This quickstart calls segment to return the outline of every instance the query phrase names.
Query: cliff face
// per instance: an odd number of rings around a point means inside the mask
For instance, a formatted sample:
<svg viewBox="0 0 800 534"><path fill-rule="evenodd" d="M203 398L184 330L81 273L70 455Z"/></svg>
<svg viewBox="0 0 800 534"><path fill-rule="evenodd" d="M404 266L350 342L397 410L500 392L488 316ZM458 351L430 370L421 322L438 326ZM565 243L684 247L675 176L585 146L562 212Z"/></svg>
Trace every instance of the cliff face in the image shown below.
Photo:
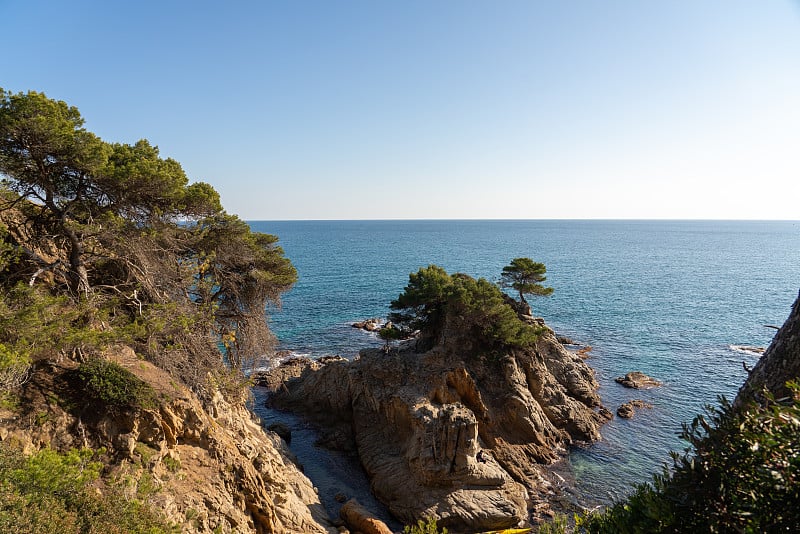
<svg viewBox="0 0 800 534"><path fill-rule="evenodd" d="M790 315L774 337L772 342L750 373L745 383L738 393L735 404L739 406L751 400L762 401L761 392L765 388L777 398L788 396L789 392L785 385L786 381L800 379L800 294L793 305Z"/></svg>
<svg viewBox="0 0 800 534"><path fill-rule="evenodd" d="M185 531L196 532L323 533L336 531L328 525L326 514L310 481L298 470L278 437L264 431L243 404L231 404L218 393L204 406L193 393L178 384L164 371L138 358L129 347L117 346L107 351L106 357L118 363L152 386L160 400L155 408L99 410L88 404L73 378L77 363L68 360L40 362L20 392L19 410L1 413L0 439L31 451L47 446L60 450L76 447L105 448L108 476L129 481L132 493L140 492L148 485L150 503Z"/></svg>
<svg viewBox="0 0 800 534"><path fill-rule="evenodd" d="M600 404L593 373L580 358L566 351L549 329L532 348L485 359L440 346L421 354L409 347L398 351L366 350L353 363L342 360L291 366L297 378L286 379L287 368L277 370L272 402L279 407L300 411L320 423L327 435L322 439L329 445L355 448L371 480L372 490L397 518L408 524L428 515L453 531L498 529L513 526L528 517L528 509L543 500L548 488L540 466L557 459L563 447L574 440L589 441L599 439L599 427L608 417L599 413Z"/></svg>

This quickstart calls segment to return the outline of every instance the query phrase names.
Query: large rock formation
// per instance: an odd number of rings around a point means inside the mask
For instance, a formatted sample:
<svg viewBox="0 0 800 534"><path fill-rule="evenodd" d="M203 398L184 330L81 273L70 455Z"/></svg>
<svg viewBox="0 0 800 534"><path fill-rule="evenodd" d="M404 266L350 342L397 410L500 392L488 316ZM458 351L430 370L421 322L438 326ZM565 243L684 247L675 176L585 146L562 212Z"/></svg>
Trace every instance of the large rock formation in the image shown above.
<svg viewBox="0 0 800 534"><path fill-rule="evenodd" d="M273 382L271 402L276 406L302 412L320 424L327 437L322 441L341 447L355 447L370 478L374 493L398 519L408 524L424 517L433 517L452 531L497 529L513 526L528 517L528 506L541 500L547 486L541 467L557 458L565 446L574 440L591 441L599 439L599 426L611 415L601 407L592 370L577 356L567 351L548 328L533 347L491 357L466 353L440 345L424 353L415 352L411 343L398 350L364 350L355 361L334 360L324 364L308 361L305 366L291 363L297 378L285 380L279 387ZM286 368L275 371L286 378Z"/></svg>
<svg viewBox="0 0 800 534"><path fill-rule="evenodd" d="M298 469L279 437L264 431L244 405L230 402L218 393L204 406L192 392L176 383L166 372L138 358L129 347L117 346L107 352L106 357L118 363L149 384L158 393L159 403L154 408L100 410L88 402L74 379L76 363L70 360L41 362L20 393L20 411L15 414L0 412L0 440L32 451L46 446L61 450L79 447L106 448L106 462L114 478L130 480L134 493L145 484L158 490L149 497L151 504L187 532L262 533L334 533L313 485Z"/></svg>
<svg viewBox="0 0 800 534"><path fill-rule="evenodd" d="M800 377L800 293L793 305L790 315L774 337L772 342L750 373L745 383L738 393L735 404L739 406L752 400L763 401L761 393L765 389L772 393L778 399L787 396L789 392L785 385L787 381L793 380L797 381Z"/></svg>

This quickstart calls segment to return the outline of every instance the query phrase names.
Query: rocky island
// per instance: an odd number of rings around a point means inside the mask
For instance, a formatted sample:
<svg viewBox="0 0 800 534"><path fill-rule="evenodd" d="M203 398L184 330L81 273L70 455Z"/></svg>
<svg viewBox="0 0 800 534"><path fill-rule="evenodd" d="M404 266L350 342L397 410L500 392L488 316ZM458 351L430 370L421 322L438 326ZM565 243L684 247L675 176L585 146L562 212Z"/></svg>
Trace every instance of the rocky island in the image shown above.
<svg viewBox="0 0 800 534"><path fill-rule="evenodd" d="M356 451L370 478L374 494L405 524L431 517L455 533L512 527L547 507L549 487L547 465L561 457L567 445L576 441L590 442L600 438L599 427L612 416L601 404L593 372L580 357L566 350L542 320L531 316L529 307L506 296L495 285L460 274L449 275L434 265L412 275L406 291L394 304L394 322L418 329L416 336L394 348L364 350L353 362L337 357L324 362L294 360L262 378L274 390L270 402L277 407L303 413L321 427L327 445Z"/></svg>

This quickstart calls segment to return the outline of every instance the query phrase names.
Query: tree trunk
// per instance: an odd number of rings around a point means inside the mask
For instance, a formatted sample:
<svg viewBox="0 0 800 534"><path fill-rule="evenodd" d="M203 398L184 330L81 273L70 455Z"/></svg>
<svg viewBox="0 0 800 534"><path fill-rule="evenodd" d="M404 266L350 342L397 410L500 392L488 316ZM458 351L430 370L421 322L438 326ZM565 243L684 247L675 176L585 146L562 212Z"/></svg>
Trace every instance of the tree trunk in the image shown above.
<svg viewBox="0 0 800 534"><path fill-rule="evenodd" d="M745 383L740 390L733 405L740 407L753 400L763 402L762 391L765 389L773 394L777 400L787 396L791 393L785 385L787 381L797 381L800 377L800 294L799 294L785 323L776 334L771 344L750 373Z"/></svg>
<svg viewBox="0 0 800 534"><path fill-rule="evenodd" d="M69 256L71 288L78 296L88 296L90 289L88 278L88 273L83 258L84 251L82 242L75 231L69 227L67 221L62 216L62 225L64 232L70 243Z"/></svg>

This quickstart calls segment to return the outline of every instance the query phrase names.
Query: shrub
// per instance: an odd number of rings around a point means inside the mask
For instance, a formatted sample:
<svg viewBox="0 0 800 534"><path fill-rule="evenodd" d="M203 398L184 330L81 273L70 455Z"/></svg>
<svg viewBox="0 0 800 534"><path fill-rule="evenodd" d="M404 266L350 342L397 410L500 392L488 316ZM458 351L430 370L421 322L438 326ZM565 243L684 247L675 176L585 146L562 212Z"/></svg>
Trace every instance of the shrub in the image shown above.
<svg viewBox="0 0 800 534"><path fill-rule="evenodd" d="M403 532L405 534L447 534L448 532L447 528L438 529L437 522L435 518L429 518L425 520L418 520L416 525L405 526Z"/></svg>
<svg viewBox="0 0 800 534"><path fill-rule="evenodd" d="M673 453L673 470L656 476L651 484L641 485L626 501L618 503L601 513L578 517L578 525L582 532L600 533L653 532L766 532L793 531L800 522L800 441L800 385L788 383L792 397L778 401L770 399L765 406L753 405L742 410L734 410L728 402L721 398L721 408L707 408L707 417L698 415L690 425L685 425L681 437L690 444L683 454Z"/></svg>
<svg viewBox="0 0 800 534"><path fill-rule="evenodd" d="M90 449L72 450L64 454L48 449L44 449L26 458L18 451L6 446L0 446L0 532L24 532L30 534L50 534L54 532L98 534L102 533L115 534L130 533L153 534L175 532L177 530L140 501L124 499L119 487L113 484L107 486L104 494L99 493L90 485L99 478L101 464L94 460L96 453Z"/></svg>
<svg viewBox="0 0 800 534"><path fill-rule="evenodd" d="M79 366L78 373L80 379L84 382L90 397L112 407L120 407L153 408L156 404L156 394L151 386L117 363L101 358L93 358Z"/></svg>

